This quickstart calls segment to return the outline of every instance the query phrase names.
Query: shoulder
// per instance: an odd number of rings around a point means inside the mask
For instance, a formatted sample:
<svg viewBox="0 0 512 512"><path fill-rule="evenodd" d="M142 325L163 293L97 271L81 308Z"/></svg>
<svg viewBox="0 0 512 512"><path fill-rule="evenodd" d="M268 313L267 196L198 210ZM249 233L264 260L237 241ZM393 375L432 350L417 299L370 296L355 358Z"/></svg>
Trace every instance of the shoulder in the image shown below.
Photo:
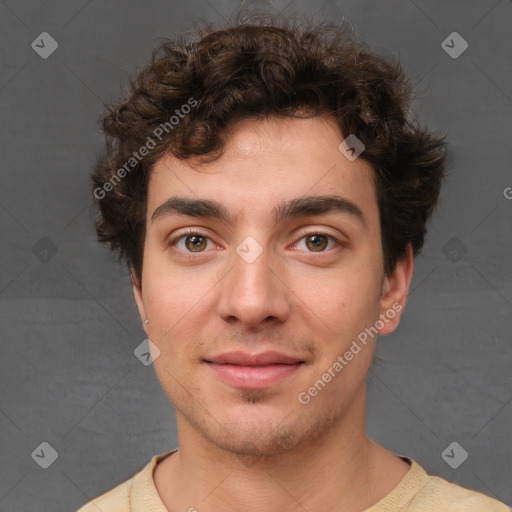
<svg viewBox="0 0 512 512"><path fill-rule="evenodd" d="M143 505L145 507L150 506L149 510L155 511L164 510L153 482L152 474L156 464L171 454L177 451L177 448L168 452L154 456L142 469L131 478L118 485L109 491L86 504L81 507L77 512L129 512L133 509L140 510Z"/></svg>
<svg viewBox="0 0 512 512"><path fill-rule="evenodd" d="M398 485L383 499L366 512L394 512L398 510L406 512L512 512L510 508L505 504L479 492L471 490L437 476L428 474L425 469L410 457L398 456L408 462L411 467L409 471Z"/></svg>
<svg viewBox="0 0 512 512"><path fill-rule="evenodd" d="M438 512L510 512L511 509L505 504L494 499L479 492L468 489L436 476L430 476L426 484L421 491L418 492L411 502L412 510L420 512L434 510Z"/></svg>
<svg viewBox="0 0 512 512"><path fill-rule="evenodd" d="M133 479L132 478L120 484L116 487L86 504L77 511L79 512L127 512L130 508L130 492Z"/></svg>

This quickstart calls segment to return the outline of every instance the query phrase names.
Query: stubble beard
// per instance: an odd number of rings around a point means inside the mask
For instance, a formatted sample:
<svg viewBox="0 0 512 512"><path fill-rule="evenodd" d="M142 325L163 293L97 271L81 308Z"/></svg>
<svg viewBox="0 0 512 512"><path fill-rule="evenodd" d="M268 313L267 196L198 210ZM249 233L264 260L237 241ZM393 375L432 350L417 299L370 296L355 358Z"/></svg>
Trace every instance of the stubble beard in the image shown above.
<svg viewBox="0 0 512 512"><path fill-rule="evenodd" d="M306 448L316 440L326 435L341 422L344 415L344 410L325 408L320 411L312 411L308 405L295 404L290 406L288 411L283 411L282 417L276 425L264 419L265 423L254 421L245 421L241 419L223 421L215 418L201 407L195 407L189 396L188 401L175 402L175 408L189 425L205 440L220 449L241 457L275 457ZM248 407L256 407L263 402L266 396L265 390L244 390L239 392L241 398Z"/></svg>

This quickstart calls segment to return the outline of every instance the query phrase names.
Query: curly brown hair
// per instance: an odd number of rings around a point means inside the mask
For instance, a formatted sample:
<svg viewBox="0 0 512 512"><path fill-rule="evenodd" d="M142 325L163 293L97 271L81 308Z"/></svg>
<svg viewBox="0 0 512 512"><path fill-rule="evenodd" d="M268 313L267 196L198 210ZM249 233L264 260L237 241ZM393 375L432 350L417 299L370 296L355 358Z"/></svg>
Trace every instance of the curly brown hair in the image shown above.
<svg viewBox="0 0 512 512"><path fill-rule="evenodd" d="M380 215L385 272L389 275L410 246L416 256L423 245L427 222L437 201L448 151L443 137L435 137L411 118L409 110L412 97L412 86L402 68L371 51L348 30L332 23L313 23L298 19L286 20L273 16L255 16L223 25L199 24L189 38L167 39L153 52L151 61L130 83L130 93L127 100L109 107L101 122L107 140L106 155L99 160L92 175L94 196L97 209L96 230L100 241L108 243L141 279L149 176L154 163L167 153L181 159L195 158L202 162L213 161L222 155L228 127L240 120L273 116L314 117L326 113L334 114L345 137L352 133L366 145L362 158L371 164L374 171Z"/></svg>

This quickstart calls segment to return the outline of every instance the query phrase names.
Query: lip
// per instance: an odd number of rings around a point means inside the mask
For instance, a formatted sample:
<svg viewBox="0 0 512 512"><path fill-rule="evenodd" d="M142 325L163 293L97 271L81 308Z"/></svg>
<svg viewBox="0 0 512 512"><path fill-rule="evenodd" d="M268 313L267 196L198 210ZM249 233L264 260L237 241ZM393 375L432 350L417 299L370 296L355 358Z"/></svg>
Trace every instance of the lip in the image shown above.
<svg viewBox="0 0 512 512"><path fill-rule="evenodd" d="M207 358L206 361L211 363L222 364L227 364L245 366L257 366L281 364L296 364L304 361L297 357L290 356L276 351L267 351L256 354L252 354L241 351L234 351Z"/></svg>
<svg viewBox="0 0 512 512"><path fill-rule="evenodd" d="M273 386L294 374L303 366L304 361L296 357L290 356L274 351L270 351L257 354L250 354L242 352L231 352L212 357L205 361L217 377L225 383L233 387L241 389L263 389Z"/></svg>

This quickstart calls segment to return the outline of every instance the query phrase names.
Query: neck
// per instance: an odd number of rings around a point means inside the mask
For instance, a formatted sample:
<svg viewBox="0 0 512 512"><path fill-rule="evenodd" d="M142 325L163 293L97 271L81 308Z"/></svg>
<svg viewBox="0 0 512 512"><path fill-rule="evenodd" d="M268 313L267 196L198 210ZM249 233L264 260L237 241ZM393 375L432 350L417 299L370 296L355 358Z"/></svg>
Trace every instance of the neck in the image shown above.
<svg viewBox="0 0 512 512"><path fill-rule="evenodd" d="M303 509L312 512L329 509L347 512L359 512L368 508L381 499L395 487L407 472L409 465L366 437L363 413L358 422L341 421L322 436L293 451L270 457L241 457L212 445L197 434L183 418L178 417L178 428L180 443L180 450L162 461L155 470L154 477L156 488L165 506L170 510L196 510L200 512L211 512L221 510L228 512L243 510L249 512L262 510L286 512Z"/></svg>

